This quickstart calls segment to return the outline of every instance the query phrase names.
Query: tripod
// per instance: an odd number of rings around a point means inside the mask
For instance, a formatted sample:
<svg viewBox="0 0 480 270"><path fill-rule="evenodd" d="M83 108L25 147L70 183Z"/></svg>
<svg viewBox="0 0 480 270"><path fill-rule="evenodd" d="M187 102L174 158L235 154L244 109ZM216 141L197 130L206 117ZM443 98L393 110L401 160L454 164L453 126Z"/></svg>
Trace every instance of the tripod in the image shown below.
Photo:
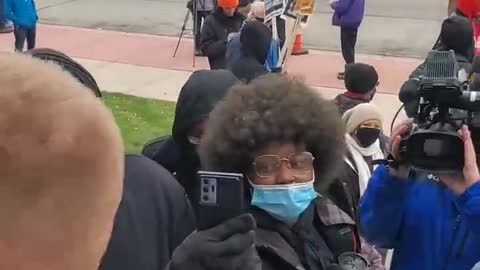
<svg viewBox="0 0 480 270"><path fill-rule="evenodd" d="M197 32L198 27L197 23L197 19L196 16L198 16L197 9L197 0L192 0L193 2L192 9L191 11L188 7L185 17L181 30L179 38L174 52L173 56L175 59L180 44L185 31L186 30L187 30L186 26L189 20L190 14L190 13L194 14L192 15L193 23L193 30L192 28L193 34L194 43L193 48L193 55L192 59L193 67L195 67L196 63L196 41L195 43Z"/></svg>

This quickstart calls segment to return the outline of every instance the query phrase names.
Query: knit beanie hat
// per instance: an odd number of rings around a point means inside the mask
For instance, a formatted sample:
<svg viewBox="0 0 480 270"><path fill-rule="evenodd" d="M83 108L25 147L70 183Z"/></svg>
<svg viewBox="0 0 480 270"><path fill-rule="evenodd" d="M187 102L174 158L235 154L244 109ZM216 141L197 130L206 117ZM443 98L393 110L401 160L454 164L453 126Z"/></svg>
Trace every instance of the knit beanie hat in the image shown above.
<svg viewBox="0 0 480 270"><path fill-rule="evenodd" d="M230 9L237 8L239 5L239 0L218 0L218 7L226 9Z"/></svg>
<svg viewBox="0 0 480 270"><path fill-rule="evenodd" d="M378 74L374 67L370 65L361 63L355 63L351 64L347 64L345 70L345 86L348 91L358 93L364 94L374 89L374 88L378 82Z"/></svg>
<svg viewBox="0 0 480 270"><path fill-rule="evenodd" d="M364 103L358 105L351 109L345 112L342 118L346 129L346 133L350 134L360 125L366 121L371 120L379 120L382 126L383 124L383 118L379 109L376 105L369 103Z"/></svg>

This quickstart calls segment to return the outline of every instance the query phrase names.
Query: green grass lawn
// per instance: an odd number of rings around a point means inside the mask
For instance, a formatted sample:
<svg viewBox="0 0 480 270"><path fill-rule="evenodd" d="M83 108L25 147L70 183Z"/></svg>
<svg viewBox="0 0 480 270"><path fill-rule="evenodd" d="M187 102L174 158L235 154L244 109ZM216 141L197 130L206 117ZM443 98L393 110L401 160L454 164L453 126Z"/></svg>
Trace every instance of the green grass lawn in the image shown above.
<svg viewBox="0 0 480 270"><path fill-rule="evenodd" d="M146 142L154 138L171 134L171 130L173 122L175 109L175 103L173 102L141 98L122 94L104 92L103 100L112 111L121 130L124 140L127 153L139 153Z"/></svg>

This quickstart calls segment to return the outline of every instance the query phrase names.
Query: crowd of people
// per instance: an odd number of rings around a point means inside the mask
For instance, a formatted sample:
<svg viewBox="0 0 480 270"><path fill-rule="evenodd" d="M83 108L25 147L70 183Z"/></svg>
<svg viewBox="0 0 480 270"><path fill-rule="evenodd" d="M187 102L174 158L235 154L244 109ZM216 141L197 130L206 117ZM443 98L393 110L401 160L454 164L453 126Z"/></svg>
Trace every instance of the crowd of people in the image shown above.
<svg viewBox="0 0 480 270"><path fill-rule="evenodd" d="M400 154L400 143L412 130L413 123L409 120L398 125L388 137L383 128L384 118L379 107L372 103L380 77L372 65L352 62L347 64L343 76L346 92L331 100L324 99L319 93L300 80L285 73L275 72L276 64L266 64L273 51L278 50L280 42L272 39L272 30L263 23L262 4L253 3L249 20L243 24L236 0L220 0L213 14L206 17L200 42L202 50L209 58L212 69L193 72L180 91L171 136L155 138L145 144L142 155L125 155L120 132L111 113L101 101L102 95L94 77L75 60L53 49L33 49L23 53L0 55L0 206L0 269L157 270L299 270L369 269L416 270L477 270L480 266L480 175L476 153L480 153L480 135L464 126L457 132L464 145L464 167L461 173L427 178L415 173ZM199 227L200 171L242 175L242 211L238 216L219 222L209 229ZM459 68L459 76L467 84L475 79L474 56L472 17L461 10L463 0L458 0L456 13L444 21L434 51L454 51ZM424 72L423 63L406 80L399 95L409 116L415 116L420 98L417 89ZM388 265L387 255L393 252L392 263ZM231 31L222 31L223 25L229 25ZM338 12L340 1L332 4Z"/></svg>

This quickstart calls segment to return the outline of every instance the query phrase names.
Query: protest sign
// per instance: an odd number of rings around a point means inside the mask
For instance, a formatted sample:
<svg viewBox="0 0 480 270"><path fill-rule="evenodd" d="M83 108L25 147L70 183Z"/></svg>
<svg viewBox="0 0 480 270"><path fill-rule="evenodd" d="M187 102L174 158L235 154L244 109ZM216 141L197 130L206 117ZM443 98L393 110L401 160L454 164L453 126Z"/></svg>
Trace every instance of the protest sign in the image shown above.
<svg viewBox="0 0 480 270"><path fill-rule="evenodd" d="M284 0L265 0L265 22L267 22L271 20L273 18L282 14L284 9Z"/></svg>

